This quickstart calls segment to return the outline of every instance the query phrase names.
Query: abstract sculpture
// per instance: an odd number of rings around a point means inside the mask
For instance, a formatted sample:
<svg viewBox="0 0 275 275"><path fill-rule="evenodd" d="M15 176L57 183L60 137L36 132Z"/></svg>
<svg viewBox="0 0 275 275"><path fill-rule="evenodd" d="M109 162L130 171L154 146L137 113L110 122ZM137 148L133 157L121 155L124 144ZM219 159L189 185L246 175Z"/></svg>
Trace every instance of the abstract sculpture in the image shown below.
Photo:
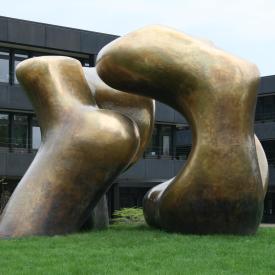
<svg viewBox="0 0 275 275"><path fill-rule="evenodd" d="M16 71L17 77L27 92L36 112L41 127L42 143L34 160L14 192L3 213L0 223L0 237L16 237L34 235L49 235L70 233L78 230L89 216L93 208L110 186L115 178L132 163L136 160L141 151L141 145L146 146L152 131L154 112L154 104L152 100L119 92L112 89L105 85L107 99L114 91L121 102L134 100L136 107L127 109L134 117L138 117L138 113L143 114L145 121L141 119L137 122L117 111L99 109L86 81L80 62L74 59L66 57L38 57L21 62ZM133 103L129 102L125 105L129 106ZM120 108L118 103L116 110Z"/></svg>
<svg viewBox="0 0 275 275"><path fill-rule="evenodd" d="M241 234L250 234L255 232L261 220L264 196L267 188L268 174L267 162L264 153L258 140L254 138L253 122L259 76L256 66L226 53L221 50L189 36L165 27L154 26L140 29L114 41L103 48L99 53L96 68L101 79L113 88L139 95L151 97L169 105L184 115L190 124L193 135L193 147L185 166L174 179L153 188L146 196L144 200L144 214L148 224L157 227L170 231L204 234L220 233Z"/></svg>
<svg viewBox="0 0 275 275"><path fill-rule="evenodd" d="M147 146L150 141L154 125L155 104L153 100L144 97L123 92L113 89L105 84L98 76L96 72L95 68L84 68L84 74L91 91L94 96L96 102L98 107L102 109L106 109L118 112L132 119L137 125L139 131L140 139L140 143L137 151L134 157L130 162L125 170L127 169L137 161L139 160Z"/></svg>
<svg viewBox="0 0 275 275"><path fill-rule="evenodd" d="M176 177L151 189L144 198L144 214L148 224L170 231L205 234L219 233L250 234L256 231L262 216L263 201L268 181L268 166L264 151L253 130L253 118L256 100L256 92L259 79L257 68L252 64L230 55L208 44L168 28L155 26L138 30L107 45L99 54L96 68L83 69L78 61L67 57L39 57L22 62L17 69L17 77L27 92L36 112L42 130L42 143L35 159L17 187L5 209L0 221L0 237L12 237L63 234L77 231L91 215L91 211L101 199L101 204L106 205L102 197L119 174L129 168L141 156L149 141L153 129L154 105L153 100L141 96L158 99L182 113L190 123L193 134L193 148L185 166ZM109 85L104 84L96 73Z"/></svg>
<svg viewBox="0 0 275 275"><path fill-rule="evenodd" d="M148 98L125 93L111 88L104 83L97 75L95 68L84 67L84 74L91 91L95 99L97 106L102 109L107 109L120 112L135 121L139 130L140 140L139 148L134 157L125 169L126 170L132 166L141 156L149 143L153 131L155 110L154 101L148 99ZM91 212L91 216L84 225L85 230L94 229L102 229L107 227L109 223L109 219L107 201L106 195L104 195Z"/></svg>

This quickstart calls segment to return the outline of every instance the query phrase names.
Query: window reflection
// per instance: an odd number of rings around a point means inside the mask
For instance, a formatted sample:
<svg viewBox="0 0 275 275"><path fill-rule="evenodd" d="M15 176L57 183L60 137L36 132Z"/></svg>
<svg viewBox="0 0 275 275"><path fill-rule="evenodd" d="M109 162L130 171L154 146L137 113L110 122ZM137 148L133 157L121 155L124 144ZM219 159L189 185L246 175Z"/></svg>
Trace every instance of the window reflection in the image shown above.
<svg viewBox="0 0 275 275"><path fill-rule="evenodd" d="M8 114L0 114L0 147L8 147L9 145L9 128L8 130L9 124L9 118Z"/></svg>
<svg viewBox="0 0 275 275"><path fill-rule="evenodd" d="M28 146L28 117L24 115L14 115L13 118L13 127L12 131L13 135L12 140L12 144L14 148L27 148Z"/></svg>
<svg viewBox="0 0 275 275"><path fill-rule="evenodd" d="M32 149L38 149L41 143L41 133L40 128L38 124L37 118L35 117L33 117L32 122Z"/></svg>
<svg viewBox="0 0 275 275"><path fill-rule="evenodd" d="M14 59L14 83L17 84L19 83L16 77L15 70L16 70L16 66L22 61L28 58L28 55L24 54L15 54Z"/></svg>
<svg viewBox="0 0 275 275"><path fill-rule="evenodd" d="M172 136L172 126L168 125L161 125L160 128L160 132L159 134L160 138L161 152L160 152L162 156L170 156L172 152L171 148Z"/></svg>
<svg viewBox="0 0 275 275"><path fill-rule="evenodd" d="M0 52L0 82L8 83L9 81L9 53L7 52Z"/></svg>
<svg viewBox="0 0 275 275"><path fill-rule="evenodd" d="M9 115L8 113L0 113L0 148L8 147L12 150L21 149L32 149L37 150L41 143L41 133L40 128L38 124L37 118L31 114L27 115L21 114L13 114Z"/></svg>
<svg viewBox="0 0 275 275"><path fill-rule="evenodd" d="M150 158L154 158L165 157L163 158L169 157L169 159L172 155L172 142L173 126L169 125L156 124L153 131L151 140L145 152L145 157Z"/></svg>
<svg viewBox="0 0 275 275"><path fill-rule="evenodd" d="M30 58L28 57L49 56L54 56L57 54L53 53L42 52L26 51L22 51L18 49L17 48L15 53L11 50L7 48L1 48L0 53L0 83L20 84L19 83L15 73L17 65L24 60ZM83 67L91 67L95 64L93 60L95 56L91 55L93 56L88 56L84 58L72 57L78 59L81 63ZM9 65L12 64L12 66Z"/></svg>

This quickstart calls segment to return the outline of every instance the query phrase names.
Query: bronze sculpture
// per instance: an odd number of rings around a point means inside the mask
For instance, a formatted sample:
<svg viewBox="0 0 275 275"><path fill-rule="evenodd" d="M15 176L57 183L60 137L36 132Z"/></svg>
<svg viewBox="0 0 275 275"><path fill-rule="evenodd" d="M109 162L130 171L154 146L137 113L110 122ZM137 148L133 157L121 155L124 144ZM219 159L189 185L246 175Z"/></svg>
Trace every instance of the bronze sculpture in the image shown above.
<svg viewBox="0 0 275 275"><path fill-rule="evenodd" d="M103 109L107 109L119 112L126 116L130 118L136 123L139 130L140 140L140 145L137 152L135 156L131 161L128 166L125 170L135 163L141 157L149 142L151 137L154 125L155 104L153 100L149 100L148 98L119 91L112 88L106 85L99 77L96 72L96 68L84 68L85 77L92 93L99 108Z"/></svg>
<svg viewBox="0 0 275 275"><path fill-rule="evenodd" d="M201 41L184 34L168 28L157 26L143 28L117 39L103 48L98 55L96 69L101 79L111 87L136 94L151 97L169 105L184 115L190 124L193 135L193 147L185 166L175 178L152 189L144 199L144 214L148 224L157 227L170 231L204 234L222 233L237 234L250 234L255 233L261 220L263 207L263 202L268 180L268 170L265 155L257 138L255 143L253 121L259 76L256 66Z"/></svg>
<svg viewBox="0 0 275 275"><path fill-rule="evenodd" d="M0 237L17 237L35 235L50 235L71 233L77 231L85 221L93 208L110 186L115 178L127 167L136 160L136 155L140 153L140 143L146 145L146 140L140 140L140 136L146 139L150 137L153 121L154 104L152 100L140 98L140 102L135 96L126 95L125 100L135 100L140 103L139 110L132 108L132 113L145 110L147 122L136 122L131 118L116 111L99 109L86 81L80 62L74 59L66 57L37 57L21 62L16 71L17 77L25 89L33 105L41 127L42 143L34 160L14 192L3 213L0 223ZM109 93L118 92L110 88ZM124 92L119 95L124 97Z"/></svg>
<svg viewBox="0 0 275 275"><path fill-rule="evenodd" d="M105 84L97 75L95 68L90 68L84 67L84 74L91 91L95 99L97 106L102 109L107 109L119 112L135 121L139 130L140 140L140 144L135 156L124 170L129 169L134 163L140 159L149 142L153 131L155 108L154 101L148 99L148 98L126 93L113 89ZM91 216L84 225L85 230L96 229L103 229L107 227L109 223L109 218L106 194L92 210Z"/></svg>

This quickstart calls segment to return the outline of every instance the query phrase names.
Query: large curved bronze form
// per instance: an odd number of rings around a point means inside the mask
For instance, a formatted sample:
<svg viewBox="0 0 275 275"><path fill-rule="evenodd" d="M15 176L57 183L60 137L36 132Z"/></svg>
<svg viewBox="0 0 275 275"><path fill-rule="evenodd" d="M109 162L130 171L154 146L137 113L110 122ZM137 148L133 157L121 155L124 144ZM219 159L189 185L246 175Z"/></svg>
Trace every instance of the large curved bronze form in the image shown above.
<svg viewBox="0 0 275 275"><path fill-rule="evenodd" d="M154 125L155 109L155 105L154 101L146 97L139 96L123 92L113 89L105 84L98 76L95 68L84 67L84 74L91 91L98 107L102 109L106 109L116 111L132 119L137 125L139 131L140 141L139 147L134 157L125 169L126 170L130 168L135 162L139 160L150 141ZM84 225L85 229L102 229L108 227L109 220L106 195L104 196L95 207L92 211L91 216Z"/></svg>
<svg viewBox="0 0 275 275"><path fill-rule="evenodd" d="M114 41L103 48L99 53L96 68L101 79L110 86L116 89L150 97L166 103L184 115L191 126L193 137L193 147L185 166L175 178L152 189L144 199L144 214L148 224L170 231L204 234L222 233L237 234L251 234L256 231L262 217L263 203L268 175L266 159L260 144L256 147L254 136L253 122L259 76L256 66L203 42L184 34L168 28L157 26L152 26L135 31Z"/></svg>
<svg viewBox="0 0 275 275"><path fill-rule="evenodd" d="M138 126L132 119L118 112L107 110L99 109L85 79L82 67L79 61L66 57L38 57L21 62L16 71L18 79L25 89L33 105L41 127L42 137L42 143L34 160L14 192L3 213L0 223L0 237L15 237L35 235L50 235L70 233L78 230L84 223L93 208L110 186L113 181L135 158L139 150L140 138ZM152 100L146 100L150 102L153 107Z"/></svg>

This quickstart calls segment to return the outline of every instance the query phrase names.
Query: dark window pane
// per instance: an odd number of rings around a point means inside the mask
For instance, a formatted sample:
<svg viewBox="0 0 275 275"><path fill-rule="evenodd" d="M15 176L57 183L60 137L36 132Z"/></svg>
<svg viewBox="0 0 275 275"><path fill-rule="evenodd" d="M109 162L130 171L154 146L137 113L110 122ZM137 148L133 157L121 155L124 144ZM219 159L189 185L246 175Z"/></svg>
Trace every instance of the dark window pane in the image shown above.
<svg viewBox="0 0 275 275"><path fill-rule="evenodd" d="M0 147L8 147L9 145L9 137L8 139L9 132L8 128L9 124L9 118L8 114L0 114Z"/></svg>
<svg viewBox="0 0 275 275"><path fill-rule="evenodd" d="M187 125L176 125L175 132L175 149L176 158L179 159L187 159L192 147L192 133L189 126Z"/></svg>
<svg viewBox="0 0 275 275"><path fill-rule="evenodd" d="M145 157L152 158L157 158L159 154L158 141L157 127L155 126L153 130L152 137L148 146L145 152Z"/></svg>
<svg viewBox="0 0 275 275"><path fill-rule="evenodd" d="M28 142L28 120L27 116L21 115L14 115L13 128L13 135L12 139L13 147L16 148L27 148Z"/></svg>
<svg viewBox="0 0 275 275"><path fill-rule="evenodd" d="M9 53L7 52L0 52L0 82L8 83L9 81Z"/></svg>
<svg viewBox="0 0 275 275"><path fill-rule="evenodd" d="M261 143L265 152L269 165L275 165L275 141L273 140L263 140L265 141L261 141Z"/></svg>
<svg viewBox="0 0 275 275"><path fill-rule="evenodd" d="M16 70L16 66L22 61L28 58L28 56L24 54L15 54L14 65L14 67ZM16 77L15 71L14 69L14 83L17 84L19 83Z"/></svg>
<svg viewBox="0 0 275 275"><path fill-rule="evenodd" d="M267 120L273 120L275 115L275 96L264 96L262 97L258 97L257 101L255 119L256 121Z"/></svg>
<svg viewBox="0 0 275 275"><path fill-rule="evenodd" d="M142 207L142 203L143 201L144 195L148 192L149 188L139 187L140 188L135 187L127 188L129 187L124 187L119 189L120 193L119 200L120 198L120 200L119 204L121 208L134 207Z"/></svg>
<svg viewBox="0 0 275 275"><path fill-rule="evenodd" d="M40 128L38 124L37 118L35 117L33 117L32 120L32 148L34 149L38 149L41 143L41 133Z"/></svg>

